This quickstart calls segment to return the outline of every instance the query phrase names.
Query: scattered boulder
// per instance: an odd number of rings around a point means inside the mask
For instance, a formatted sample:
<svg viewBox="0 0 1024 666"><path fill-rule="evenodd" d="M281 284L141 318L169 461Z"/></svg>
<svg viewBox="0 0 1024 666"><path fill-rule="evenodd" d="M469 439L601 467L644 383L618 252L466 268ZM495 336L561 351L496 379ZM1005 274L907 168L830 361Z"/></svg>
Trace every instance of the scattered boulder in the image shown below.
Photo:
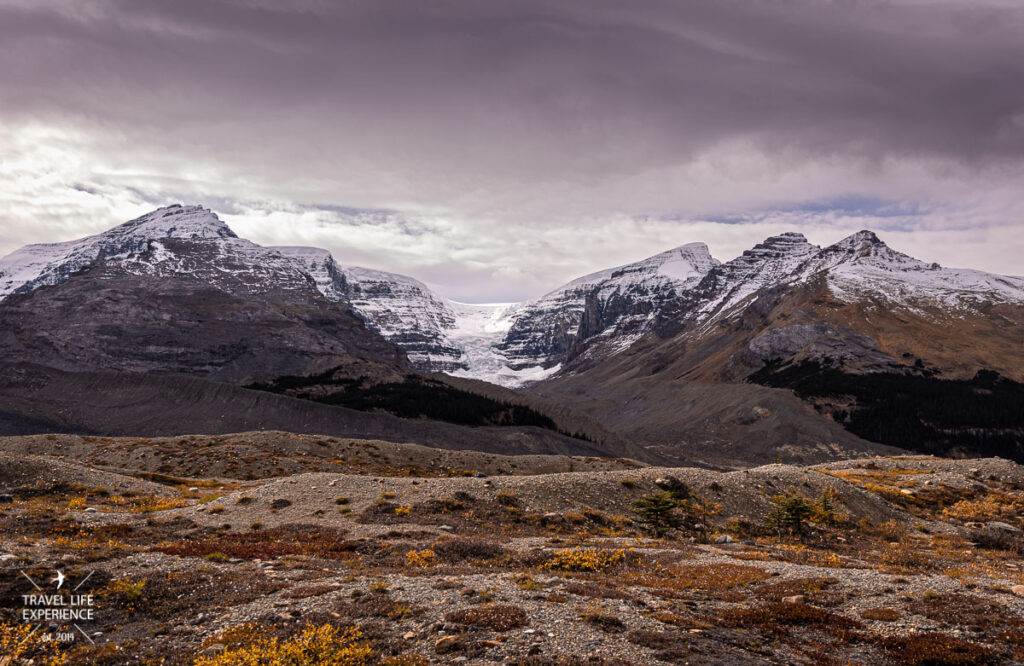
<svg viewBox="0 0 1024 666"><path fill-rule="evenodd" d="M435 643L435 652L439 654L445 654L459 649L461 646L460 638L457 636L445 636L438 639Z"/></svg>
<svg viewBox="0 0 1024 666"><path fill-rule="evenodd" d="M714 539L715 544L725 544L734 543L734 539L728 535L722 535Z"/></svg>
<svg viewBox="0 0 1024 666"><path fill-rule="evenodd" d="M226 646L221 643L215 643L202 649L199 654L202 656L212 656L220 654L226 651Z"/></svg>
<svg viewBox="0 0 1024 666"><path fill-rule="evenodd" d="M787 596L782 599L783 603L790 604L801 604L805 603L806 599L804 595L794 595L792 596Z"/></svg>
<svg viewBox="0 0 1024 666"><path fill-rule="evenodd" d="M1011 587L1010 589L1013 594L1020 597L1024 597L1024 585L1018 585Z"/></svg>
<svg viewBox="0 0 1024 666"><path fill-rule="evenodd" d="M687 484L675 477L669 476L664 477L660 477L655 480L655 485L663 490L671 493L675 496L681 498L689 497L690 490Z"/></svg>
<svg viewBox="0 0 1024 666"><path fill-rule="evenodd" d="M970 540L985 548L1004 549L1010 549L1022 546L1022 531L1018 528L1005 522L993 521L972 528L967 536Z"/></svg>
<svg viewBox="0 0 1024 666"><path fill-rule="evenodd" d="M989 522L985 525L985 529L986 529L1016 536L1020 536L1022 534L1022 530L1005 522L997 521Z"/></svg>

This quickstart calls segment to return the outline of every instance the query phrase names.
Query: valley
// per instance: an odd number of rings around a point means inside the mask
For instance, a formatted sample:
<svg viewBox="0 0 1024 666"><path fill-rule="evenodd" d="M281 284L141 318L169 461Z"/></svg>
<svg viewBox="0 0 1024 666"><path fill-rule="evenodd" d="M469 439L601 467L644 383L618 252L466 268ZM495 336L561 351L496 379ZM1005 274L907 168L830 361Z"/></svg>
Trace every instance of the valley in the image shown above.
<svg viewBox="0 0 1024 666"><path fill-rule="evenodd" d="M209 209L176 204L80 241L24 248L0 260L0 644L9 663L193 665L314 663L404 665L482 663L541 665L670 663L963 665L1016 663L1024 658L1024 416L1020 408L1024 342L1024 279L927 264L893 250L869 231L821 249L794 232L771 237L731 261L720 262L699 242L579 278L531 302L474 305L447 300L413 277L339 264L325 249L261 246L240 238ZM47 598L86 624L33 626L18 619L57 616ZM66 579L86 596L35 594Z"/></svg>

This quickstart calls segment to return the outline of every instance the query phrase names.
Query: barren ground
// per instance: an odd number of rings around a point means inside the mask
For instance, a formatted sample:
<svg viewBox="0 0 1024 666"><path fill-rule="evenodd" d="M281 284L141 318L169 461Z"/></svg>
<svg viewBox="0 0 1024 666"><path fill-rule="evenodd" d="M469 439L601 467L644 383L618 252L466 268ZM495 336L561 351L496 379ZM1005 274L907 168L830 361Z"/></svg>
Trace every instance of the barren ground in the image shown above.
<svg viewBox="0 0 1024 666"><path fill-rule="evenodd" d="M773 465L737 472L642 467L634 461L546 456L509 457L391 443L269 433L247 433L214 437L102 439L58 435L0 439L0 490L14 501L0 504L0 647L17 659L66 657L71 664L385 663L654 664L658 663L953 664L1010 663L1024 658L1024 589L1020 529L1024 524L1024 468L1000 459L955 461L921 457L870 458L806 467ZM76 642L54 645L40 638L61 629L44 626L26 639L20 615L33 581L52 594L55 570L95 597L95 620L81 623ZM657 538L634 510L636 501L667 489L691 500L673 512L680 524ZM801 522L802 534L764 524L778 496L802 496L812 513ZM277 655L277 662L244 661L256 653ZM285 662L296 653L314 661Z"/></svg>

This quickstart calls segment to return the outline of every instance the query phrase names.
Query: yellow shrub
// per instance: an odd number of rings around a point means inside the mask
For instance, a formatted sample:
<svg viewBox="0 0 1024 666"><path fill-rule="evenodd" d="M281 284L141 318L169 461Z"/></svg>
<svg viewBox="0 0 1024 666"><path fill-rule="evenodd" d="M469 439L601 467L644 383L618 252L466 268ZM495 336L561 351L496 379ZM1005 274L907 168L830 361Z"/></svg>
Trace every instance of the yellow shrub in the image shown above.
<svg viewBox="0 0 1024 666"><path fill-rule="evenodd" d="M412 508L411 506L399 506L394 509L394 513L397 515L410 515Z"/></svg>
<svg viewBox="0 0 1024 666"><path fill-rule="evenodd" d="M27 624L21 625L16 624L0 623L0 662L16 664L21 663L35 663L47 666L61 666L68 663L68 656L61 651L57 642L46 638L43 632L34 631L33 627Z"/></svg>
<svg viewBox="0 0 1024 666"><path fill-rule="evenodd" d="M1000 494L991 493L981 498L973 500L962 500L942 511L944 516L965 522L978 521L989 521L1017 517L1022 508L1022 502L1016 498Z"/></svg>
<svg viewBox="0 0 1024 666"><path fill-rule="evenodd" d="M568 571L584 571L599 572L623 563L627 557L624 549L611 550L592 548L572 548L555 551L549 560L540 566L541 569Z"/></svg>
<svg viewBox="0 0 1024 666"><path fill-rule="evenodd" d="M407 563L411 566L427 567L431 564L435 555L435 551L428 549L423 550L411 550L406 553L406 557Z"/></svg>
<svg viewBox="0 0 1024 666"><path fill-rule="evenodd" d="M318 626L308 625L300 635L284 641L275 638L256 637L252 642L229 649L217 655L197 658L195 666L355 666L371 663L374 656L370 646L358 640L362 633L356 628L340 629L328 624Z"/></svg>
<svg viewBox="0 0 1024 666"><path fill-rule="evenodd" d="M137 581L123 580L112 581L108 584L105 594L119 601L129 613L133 613L137 611L144 599L146 579L141 579Z"/></svg>

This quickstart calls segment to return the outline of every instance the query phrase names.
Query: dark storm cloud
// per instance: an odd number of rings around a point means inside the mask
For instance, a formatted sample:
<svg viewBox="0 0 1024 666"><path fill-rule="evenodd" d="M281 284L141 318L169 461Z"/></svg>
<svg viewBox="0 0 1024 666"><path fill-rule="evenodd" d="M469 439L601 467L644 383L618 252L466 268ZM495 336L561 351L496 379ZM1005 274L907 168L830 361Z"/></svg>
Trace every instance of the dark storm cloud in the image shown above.
<svg viewBox="0 0 1024 666"><path fill-rule="evenodd" d="M277 129L293 139L331 140L366 131L382 149L414 152L429 149L516 171L541 158L558 165L595 173L677 160L722 138L750 132L824 151L842 148L881 154L895 151L976 157L1024 152L1024 8L963 3L795 2L594 2L272 3L124 0L120 2L28 2L5 6L0 14L0 70L5 112L69 115L173 130L248 121L299 125ZM526 144L508 145L510 136Z"/></svg>
<svg viewBox="0 0 1024 666"><path fill-rule="evenodd" d="M853 195L889 200L953 197L976 190L975 179L1002 182L999 197L1024 164L1024 6L1017 2L932 1L500 2L304 2L0 0L0 121L75 129L86 154L104 166L90 178L114 187L148 188L151 198L171 190L255 202L411 210L481 219L512 218L527 228L562 216L577 221L600 215L731 215Z"/></svg>

